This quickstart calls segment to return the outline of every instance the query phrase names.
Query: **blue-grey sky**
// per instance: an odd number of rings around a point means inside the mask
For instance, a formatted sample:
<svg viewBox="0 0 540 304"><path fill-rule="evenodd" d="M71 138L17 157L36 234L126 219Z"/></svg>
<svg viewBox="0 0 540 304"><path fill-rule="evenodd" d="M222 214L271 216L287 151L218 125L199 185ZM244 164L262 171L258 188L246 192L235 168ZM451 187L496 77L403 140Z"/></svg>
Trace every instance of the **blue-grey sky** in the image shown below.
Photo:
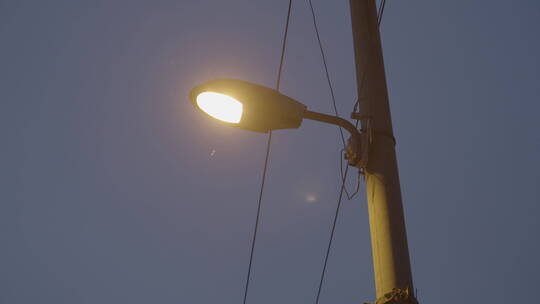
<svg viewBox="0 0 540 304"><path fill-rule="evenodd" d="M270 86L274 86L288 1L235 0L223 1L16 1L0 1L0 116L2 140L0 163L0 304L35 303L240 303L242 299L267 136L226 127L203 116L187 101L191 86L216 77L239 78ZM536 1L452 1L388 1L381 30L414 278L420 303L488 303L529 302L539 283L540 257L540 123L538 118L540 87L540 4ZM339 136L336 128L307 121L299 129L274 133L248 303L314 303L339 187ZM365 194L363 189L354 200L343 202L320 303L358 303L375 300ZM331 113L330 97L306 1L294 0L281 90L316 111ZM340 113L348 117L356 97L348 0L314 2Z"/></svg>

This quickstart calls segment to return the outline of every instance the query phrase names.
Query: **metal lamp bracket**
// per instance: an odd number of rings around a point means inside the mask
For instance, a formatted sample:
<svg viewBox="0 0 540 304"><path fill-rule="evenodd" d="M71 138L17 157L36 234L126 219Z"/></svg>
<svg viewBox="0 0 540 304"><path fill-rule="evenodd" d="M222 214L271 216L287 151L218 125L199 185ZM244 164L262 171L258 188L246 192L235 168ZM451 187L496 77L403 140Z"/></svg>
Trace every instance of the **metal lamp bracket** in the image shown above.
<svg viewBox="0 0 540 304"><path fill-rule="evenodd" d="M350 118L357 120L365 120L366 130L362 129L359 133L353 135L348 139L347 144L344 155L344 159L348 160L348 165L359 168L364 169L367 167L369 152L369 148L372 140L371 123L371 117L366 115L362 115L359 113L352 113Z"/></svg>

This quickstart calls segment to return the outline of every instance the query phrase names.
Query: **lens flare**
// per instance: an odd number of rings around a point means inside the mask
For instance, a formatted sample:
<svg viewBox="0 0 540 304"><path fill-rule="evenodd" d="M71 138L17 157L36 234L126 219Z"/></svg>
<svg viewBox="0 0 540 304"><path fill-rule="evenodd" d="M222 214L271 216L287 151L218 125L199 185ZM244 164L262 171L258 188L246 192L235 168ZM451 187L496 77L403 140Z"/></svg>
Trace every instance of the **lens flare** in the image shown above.
<svg viewBox="0 0 540 304"><path fill-rule="evenodd" d="M317 196L315 194L311 193L310 193L305 196L305 200L310 203L312 203L316 201L317 201Z"/></svg>
<svg viewBox="0 0 540 304"><path fill-rule="evenodd" d="M209 115L215 118L226 122L233 123L239 123L241 119L243 111L243 107L242 103L235 99L229 96L220 93L212 92L202 92L197 96L196 101L199 108Z"/></svg>

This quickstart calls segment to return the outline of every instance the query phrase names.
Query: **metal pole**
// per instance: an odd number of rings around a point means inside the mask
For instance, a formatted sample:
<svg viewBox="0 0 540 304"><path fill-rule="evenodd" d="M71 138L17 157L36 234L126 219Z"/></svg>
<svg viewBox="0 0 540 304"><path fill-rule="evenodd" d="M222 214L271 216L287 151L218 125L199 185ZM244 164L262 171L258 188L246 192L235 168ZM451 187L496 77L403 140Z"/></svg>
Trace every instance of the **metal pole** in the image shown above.
<svg viewBox="0 0 540 304"><path fill-rule="evenodd" d="M351 16L358 91L359 109L362 115L369 118L362 120L362 130L370 129L372 136L372 141L369 148L369 159L365 171L373 261L377 303L416 303L413 286L401 194L395 150L395 140L393 134L380 37L377 18L377 12L375 0L350 0Z"/></svg>

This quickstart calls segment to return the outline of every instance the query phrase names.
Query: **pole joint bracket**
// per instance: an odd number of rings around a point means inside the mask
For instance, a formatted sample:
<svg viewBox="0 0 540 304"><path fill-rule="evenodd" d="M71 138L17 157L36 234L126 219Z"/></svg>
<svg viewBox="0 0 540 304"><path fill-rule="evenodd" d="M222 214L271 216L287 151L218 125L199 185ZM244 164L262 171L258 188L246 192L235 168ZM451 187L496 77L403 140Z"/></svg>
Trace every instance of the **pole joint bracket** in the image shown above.
<svg viewBox="0 0 540 304"><path fill-rule="evenodd" d="M410 288L407 287L403 289L395 288L391 291L387 293L372 303L363 303L366 304L419 304L414 294Z"/></svg>

